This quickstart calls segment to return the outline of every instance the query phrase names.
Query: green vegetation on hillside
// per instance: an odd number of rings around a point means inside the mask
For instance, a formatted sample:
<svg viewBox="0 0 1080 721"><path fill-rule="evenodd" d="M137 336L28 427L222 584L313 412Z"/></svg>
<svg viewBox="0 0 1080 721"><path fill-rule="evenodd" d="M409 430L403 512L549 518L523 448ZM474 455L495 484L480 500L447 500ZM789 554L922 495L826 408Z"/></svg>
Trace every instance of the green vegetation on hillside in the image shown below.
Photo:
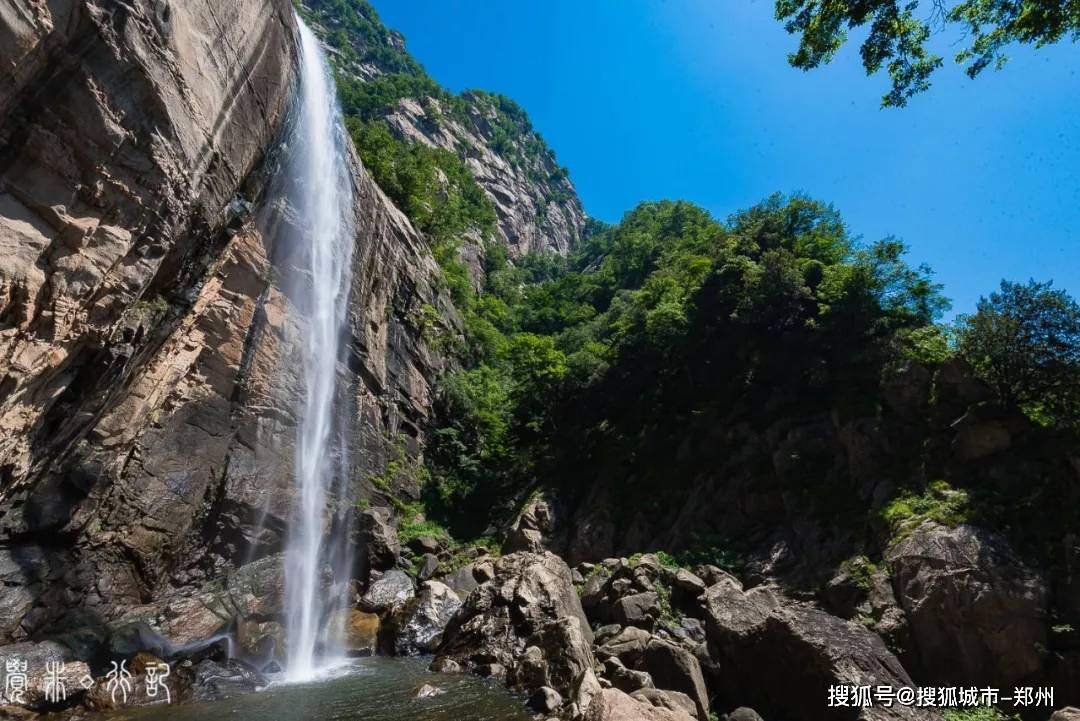
<svg viewBox="0 0 1080 721"><path fill-rule="evenodd" d="M976 314L961 318L958 343L960 353L1006 404L1017 404L1032 418L1045 425L1061 428L1080 429L1080 306L1063 291L1053 289L1050 283L1029 282L1025 284L1002 281L1001 290L979 300Z"/></svg>
<svg viewBox="0 0 1080 721"><path fill-rule="evenodd" d="M936 323L948 305L926 267L907 264L904 245L893 237L866 244L854 239L833 207L803 196L774 196L721 222L688 202L641 203L613 227L591 221L584 240L568 257L536 253L509 263L505 247L494 241L495 211L460 156L398 137L386 119L404 97L418 101L430 122L454 121L486 138L492 150L548 184L555 203L566 178L518 105L502 96L472 90L455 97L441 88L404 51L365 0L308 0L306 13L337 51L338 81L351 138L375 180L427 238L461 319L463 336L439 335L439 348L458 362L437 384L436 423L427 436L424 503L408 512L459 537L479 535L539 486L554 486L573 496L605 476L619 478L619 502L658 512L678 499L678 485L692 482L695 469L681 467L680 444L733 421L760 429L779 418L831 413L872 417L881 410L881 378L913 361L934 368L959 354L1007 405L1014 403L1047 427L1077 428L1080 400L1080 310L1068 296L1043 284L1005 284L955 329ZM895 542L926 517L952 526L976 516L1037 512L1038 502L947 487L943 482L899 487L875 519ZM725 567L737 567L741 559L730 539L702 538L697 549L684 549ZM850 494L810 484L798 491L809 501L827 497L835 514L849 513ZM459 252L466 243L483 249L481 278L470 277ZM420 332L439 321L431 307L414 312ZM806 477L821 477L818 459L801 459ZM378 73L357 73L357 64L373 65Z"/></svg>
<svg viewBox="0 0 1080 721"><path fill-rule="evenodd" d="M747 413L796 411L826 398L846 397L859 404L878 383L883 366L910 346L911 332L928 327L946 306L926 268L912 268L902 261L903 245L891 238L865 246L853 241L835 209L807 198L775 196L721 224L692 204L677 202L644 203L621 222L594 234L567 260L532 257L515 267L493 268L478 306L484 336L465 368L448 375L441 396L441 425L429 452L443 505L471 518L481 517L527 492L537 480L584 481L596 460L618 459L628 467L644 457L659 466L680 434L704 415L741 409Z"/></svg>

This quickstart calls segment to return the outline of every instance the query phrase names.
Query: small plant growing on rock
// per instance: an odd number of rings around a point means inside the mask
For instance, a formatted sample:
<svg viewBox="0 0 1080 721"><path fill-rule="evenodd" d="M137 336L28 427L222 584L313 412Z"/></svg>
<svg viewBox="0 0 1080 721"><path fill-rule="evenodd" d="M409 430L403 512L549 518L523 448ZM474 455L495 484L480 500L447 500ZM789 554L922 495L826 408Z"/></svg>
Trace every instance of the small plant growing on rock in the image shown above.
<svg viewBox="0 0 1080 721"><path fill-rule="evenodd" d="M970 511L969 497L966 491L952 488L946 481L939 480L930 483L923 493L905 492L890 501L879 513L879 517L888 527L890 534L890 545L900 542L925 521L930 520L951 528L969 521Z"/></svg>
<svg viewBox="0 0 1080 721"><path fill-rule="evenodd" d="M990 706L979 707L966 709L947 709L943 711L943 717L945 721L1019 721L1019 716L1013 715L1007 715L997 708Z"/></svg>

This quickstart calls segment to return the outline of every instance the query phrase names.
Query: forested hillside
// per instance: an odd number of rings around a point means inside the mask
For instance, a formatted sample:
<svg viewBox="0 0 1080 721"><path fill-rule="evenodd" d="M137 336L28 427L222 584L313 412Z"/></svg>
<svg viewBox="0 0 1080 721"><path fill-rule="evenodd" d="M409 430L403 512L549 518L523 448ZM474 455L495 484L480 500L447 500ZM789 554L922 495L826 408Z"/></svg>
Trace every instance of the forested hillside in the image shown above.
<svg viewBox="0 0 1080 721"><path fill-rule="evenodd" d="M403 38L383 28L369 5L311 3L316 18L354 18L325 26L339 54L339 79L357 149L384 189L428 237L460 314L457 326L432 315L423 327L455 361L437 382L436 414L418 459L403 457L373 482L384 489L406 476L423 489L419 499L387 495L402 515L405 538L434 534L453 544L528 526L572 562L657 550L678 564L715 564L754 582L780 581L790 593L872 626L919 673L936 675L944 662L928 649L926 625L910 630L899 609L919 618L906 601L874 599L873 590L921 544L970 525L1005 545L1003 565L1036 570L1038 597L1028 611L1044 618L1025 641L1053 651L1025 665L1062 679L1070 675L1076 605L1049 590L1070 582L1074 552L1067 533L1079 522L1076 501L1080 375L1080 308L1067 294L1038 282L1003 283L972 315L949 319L947 293L897 238L863 239L828 202L801 195L776 195L722 219L684 201L643 202L612 226L585 220L570 241L526 246L500 243L492 189L473 171L468 144L430 142L448 127L477 128L477 108L487 108L486 149L524 172L547 202L579 207L565 175L515 104L480 91L454 96L441 89L404 51ZM408 107L432 124L420 134L392 120ZM532 207L538 227L545 227L545 207ZM1018 671L997 667L998 678L1016 678ZM958 637L983 631L960 623Z"/></svg>

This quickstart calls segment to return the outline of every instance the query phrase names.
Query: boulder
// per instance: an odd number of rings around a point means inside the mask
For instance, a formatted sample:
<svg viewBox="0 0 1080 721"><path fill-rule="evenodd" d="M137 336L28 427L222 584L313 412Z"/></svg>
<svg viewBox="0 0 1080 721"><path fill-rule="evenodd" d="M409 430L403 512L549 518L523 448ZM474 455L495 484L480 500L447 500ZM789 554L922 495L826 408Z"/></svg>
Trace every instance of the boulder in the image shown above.
<svg viewBox="0 0 1080 721"><path fill-rule="evenodd" d="M612 687L631 694L641 689L654 687L654 683L650 675L646 672L627 668L617 657L610 657L603 662L603 678L609 681Z"/></svg>
<svg viewBox="0 0 1080 721"><path fill-rule="evenodd" d="M771 586L758 586L746 591L734 578L725 578L707 589L704 596L709 654L717 671L708 678L715 704L728 708L747 706L760 710L768 718L792 717L813 721L831 719L932 719L937 717L931 710L904 706L859 708L828 708L826 701L830 685L913 686L911 678L878 636L859 624L834 617L818 609L789 600Z"/></svg>
<svg viewBox="0 0 1080 721"><path fill-rule="evenodd" d="M418 555L431 554L437 554L441 548L441 544L438 539L430 536L423 536L411 540L407 543L408 548Z"/></svg>
<svg viewBox="0 0 1080 721"><path fill-rule="evenodd" d="M473 577L477 583L484 583L494 578L494 565L492 561L488 560L477 561L473 568Z"/></svg>
<svg viewBox="0 0 1080 721"><path fill-rule="evenodd" d="M372 507L362 510L359 519L360 536L363 558L367 564L367 569L382 570L391 569L396 565L401 552L396 530L392 522L393 515L390 509L385 507Z"/></svg>
<svg viewBox="0 0 1080 721"><path fill-rule="evenodd" d="M415 586L413 580L407 573L394 569L386 572L377 580L372 583L361 599L361 605L364 610L377 613L388 611L394 611L404 605L415 596Z"/></svg>
<svg viewBox="0 0 1080 721"><path fill-rule="evenodd" d="M726 721L763 721L762 717L753 709L746 707L739 707L724 716Z"/></svg>
<svg viewBox="0 0 1080 721"><path fill-rule="evenodd" d="M417 572L417 579L420 581L426 581L432 578L436 573L439 566L439 562L437 557L431 553L427 553L422 556L418 565Z"/></svg>
<svg viewBox="0 0 1080 721"><path fill-rule="evenodd" d="M438 656L451 658L479 672L489 671L495 665L503 670L510 685L531 693L544 686L554 689L567 704L576 704L579 709L585 708L600 688L593 670L595 663L591 648L593 637L571 580L570 569L555 554L518 552L499 558L493 565L494 576L471 593L444 633Z"/></svg>
<svg viewBox="0 0 1080 721"><path fill-rule="evenodd" d="M687 569L681 568L674 572L673 581L673 586L693 598L696 598L703 594L707 586L705 581Z"/></svg>
<svg viewBox="0 0 1080 721"><path fill-rule="evenodd" d="M435 651L442 639L443 632L450 620L462 605L460 598L446 585L437 581L425 581L416 597L399 608L395 615L395 624L397 631L394 642L396 652L401 655L420 653L429 653Z"/></svg>
<svg viewBox="0 0 1080 721"><path fill-rule="evenodd" d="M351 656L371 656L377 652L380 627L380 619L378 615L357 609L347 609L342 612L340 621L344 651Z"/></svg>
<svg viewBox="0 0 1080 721"><path fill-rule="evenodd" d="M660 614L657 592L648 591L619 598L614 605L612 621L625 626L634 626L648 629L653 627Z"/></svg>
<svg viewBox="0 0 1080 721"><path fill-rule="evenodd" d="M528 708L535 712L541 714L554 712L562 706L563 702L562 696L552 688L544 686L537 689L529 698L527 702Z"/></svg>
<svg viewBox="0 0 1080 721"><path fill-rule="evenodd" d="M477 564L471 563L457 569L442 577L441 581L451 588L461 598L467 597L471 592L481 585L474 576L474 570Z"/></svg>
<svg viewBox="0 0 1080 721"><path fill-rule="evenodd" d="M596 695L588 706L584 716L584 721L693 721L694 717L685 711L652 706L646 701L636 699L616 689L605 689Z"/></svg>
<svg viewBox="0 0 1080 721"><path fill-rule="evenodd" d="M429 698L441 695L445 693L444 689L427 684L423 684L417 692L416 697L419 698Z"/></svg>
<svg viewBox="0 0 1080 721"><path fill-rule="evenodd" d="M1080 721L1080 709L1073 707L1064 707L1053 712L1053 713L1050 717L1050 721Z"/></svg>
<svg viewBox="0 0 1080 721"><path fill-rule="evenodd" d="M218 662L211 660L204 660L194 666L194 677L190 689L190 695L185 701L214 701L251 693L267 684L266 679L246 666L235 661Z"/></svg>
<svg viewBox="0 0 1080 721"><path fill-rule="evenodd" d="M647 631L631 626L622 630L610 638L597 649L597 654L600 658L613 657L617 658L626 666L632 668L639 666L644 657L645 651L651 637Z"/></svg>
<svg viewBox="0 0 1080 721"><path fill-rule="evenodd" d="M267 621L241 620L236 627L236 640L244 658L248 660L257 668L262 668L273 659L279 659L285 657L285 633L282 624L276 621Z"/></svg>
<svg viewBox="0 0 1080 721"><path fill-rule="evenodd" d="M638 690L631 694L631 698L647 703L652 706L686 714L696 718L697 708L693 700L685 694L677 691L656 689L651 687Z"/></svg>
<svg viewBox="0 0 1080 721"><path fill-rule="evenodd" d="M445 657L436 657L429 666L429 670L436 673L461 673L463 669L457 662L452 659Z"/></svg>
<svg viewBox="0 0 1080 721"><path fill-rule="evenodd" d="M1047 584L1040 573L1026 566L1001 535L971 525L948 527L926 521L886 553L896 595L907 617L916 672L925 681L935 683L994 685L1003 688L1015 685L1041 671L1043 659L1039 649L1047 647Z"/></svg>
<svg viewBox="0 0 1080 721"><path fill-rule="evenodd" d="M538 552L543 551L547 541L550 537L554 527L554 515L548 502L542 498L536 498L527 503L517 517L509 530L503 543L503 553L510 553L519 551Z"/></svg>
<svg viewBox="0 0 1080 721"><path fill-rule="evenodd" d="M50 641L39 642L23 642L0 647L0 675L4 676L0 688L0 706L10 705L33 709L44 709L53 699L46 697L46 683L51 668L56 670L67 698L77 700L84 690L79 681L91 674L87 664L81 661L65 660L70 652L63 645ZM20 672L26 673L26 687L20 695L17 688L9 688L7 666L8 661L20 664Z"/></svg>
<svg viewBox="0 0 1080 721"><path fill-rule="evenodd" d="M678 645L654 638L647 645L643 662L644 670L649 673L657 688L685 693L693 700L699 721L709 721L709 698L700 664L694 654Z"/></svg>
<svg viewBox="0 0 1080 721"><path fill-rule="evenodd" d="M285 587L284 554L274 554L240 567L229 576L226 582L226 588L232 603L243 617L255 616L264 617L280 616L283 612Z"/></svg>

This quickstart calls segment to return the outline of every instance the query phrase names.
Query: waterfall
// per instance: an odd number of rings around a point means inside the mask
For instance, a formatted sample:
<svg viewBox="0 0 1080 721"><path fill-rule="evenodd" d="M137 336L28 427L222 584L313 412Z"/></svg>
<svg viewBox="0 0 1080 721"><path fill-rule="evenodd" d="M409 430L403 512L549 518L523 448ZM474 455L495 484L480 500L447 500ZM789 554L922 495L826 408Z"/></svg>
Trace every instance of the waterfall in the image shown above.
<svg viewBox="0 0 1080 721"><path fill-rule="evenodd" d="M299 315L301 372L304 387L296 439L294 471L298 505L290 522L286 550L286 678L291 681L310 680L335 654L332 642L320 643L321 638L337 639L338 634L323 634L323 628L336 609L334 595L327 585L326 568L341 563L347 523L330 523L330 504L338 483L342 483L340 426L335 415L338 370L347 311L354 230L353 185L346 152L348 142L329 64L313 32L297 17L300 41L300 72L295 120L284 166L293 234L291 296Z"/></svg>

